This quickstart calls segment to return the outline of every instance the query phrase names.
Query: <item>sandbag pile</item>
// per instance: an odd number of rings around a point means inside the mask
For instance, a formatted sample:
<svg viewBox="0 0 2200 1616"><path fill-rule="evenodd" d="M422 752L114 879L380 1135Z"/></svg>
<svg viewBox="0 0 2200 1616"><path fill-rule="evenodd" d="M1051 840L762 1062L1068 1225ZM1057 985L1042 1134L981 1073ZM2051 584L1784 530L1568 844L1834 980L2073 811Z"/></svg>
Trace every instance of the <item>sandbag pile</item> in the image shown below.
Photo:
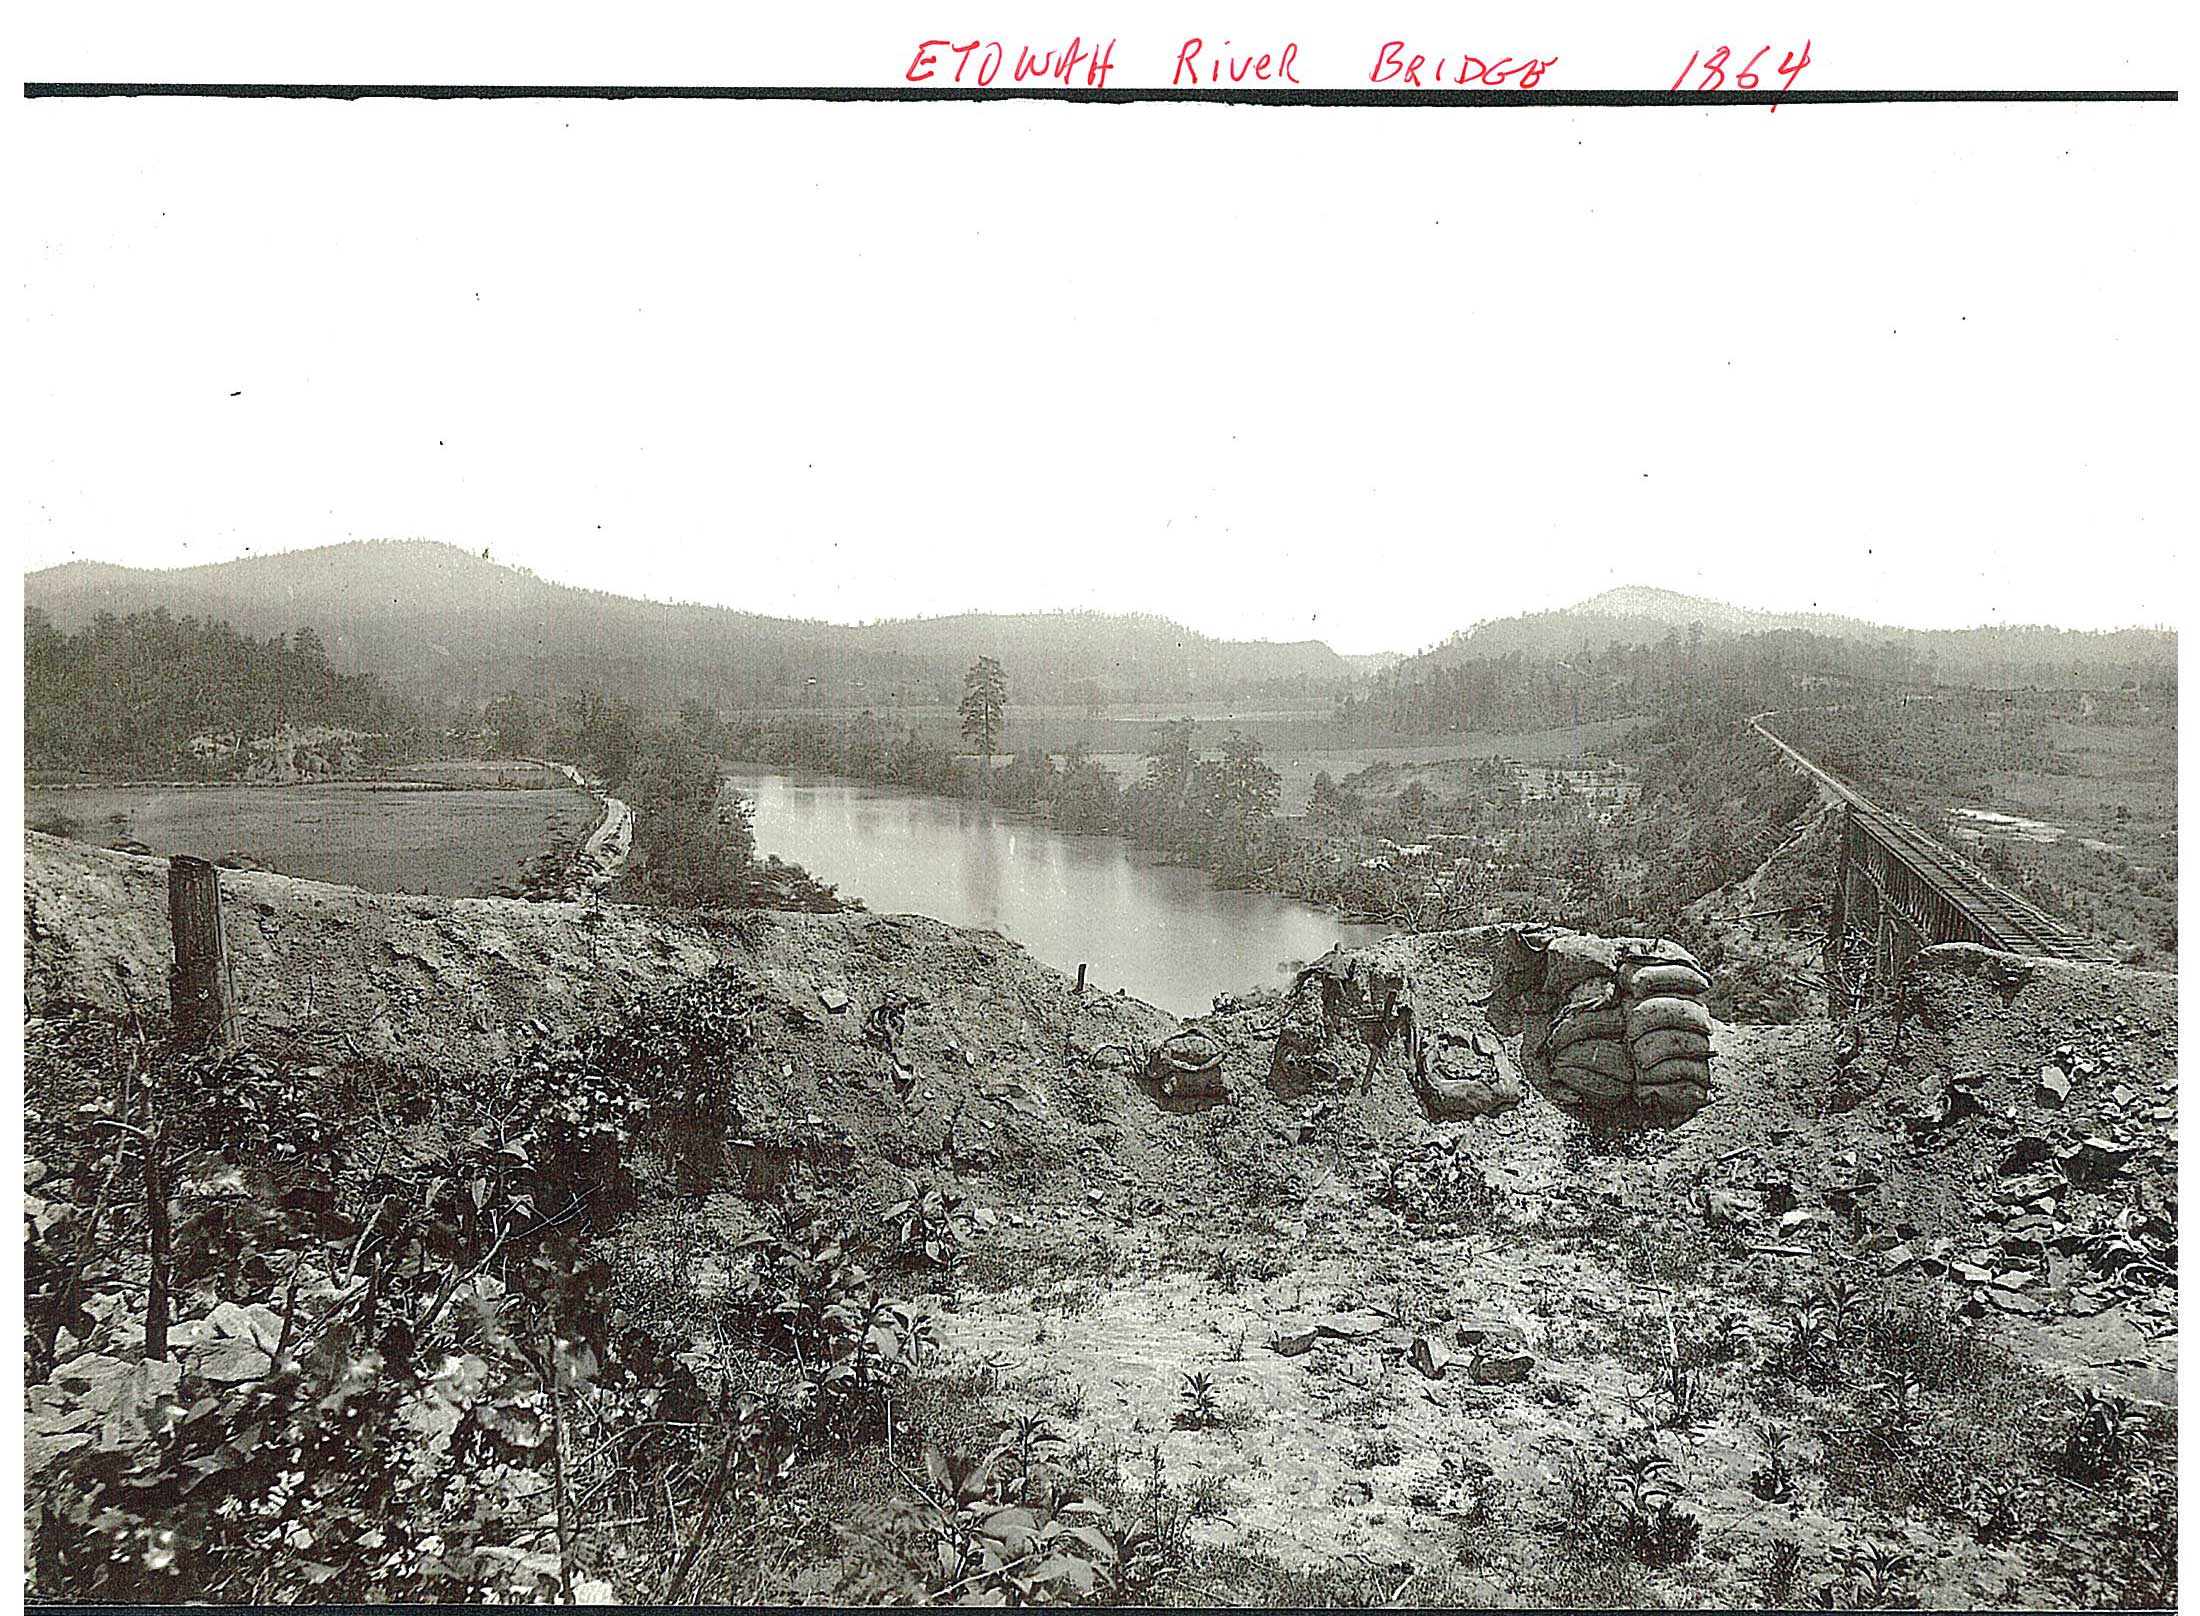
<svg viewBox="0 0 2200 1616"><path fill-rule="evenodd" d="M1224 1064L1229 1049L1218 1035L1196 1024L1189 1024L1153 1046L1148 1057L1148 1076L1158 1083L1163 1096L1170 1099L1219 1099L1227 1097L1229 1092Z"/></svg>
<svg viewBox="0 0 2200 1616"><path fill-rule="evenodd" d="M1414 1085L1432 1119L1449 1120L1493 1115L1519 1105L1523 1094L1518 1069L1501 1038L1485 1022L1463 1026L1444 1026L1425 1042Z"/></svg>
<svg viewBox="0 0 2200 1616"><path fill-rule="evenodd" d="M1710 981L1692 955L1676 943L1660 939L1604 938L1537 928L1524 930L1509 941L1500 963L1498 994L1519 1018L1524 1062L1531 1076L1560 1099L1602 1108L1639 1108L1666 1122L1683 1120L1709 1101L1712 1021L1705 1001Z"/></svg>
<svg viewBox="0 0 2200 1616"><path fill-rule="evenodd" d="M1493 1115L1517 1106L1524 1095L1518 1065L1506 1039L1441 970L1432 982L1415 979L1419 961L1410 941L1394 939L1367 949L1336 948L1299 972L1284 999L1270 1073L1270 1088L1283 1099L1371 1091L1383 1071L1402 1074L1431 1120L1462 1120Z"/></svg>
<svg viewBox="0 0 2200 1616"><path fill-rule="evenodd" d="M1389 1047L1402 1035L1413 1036L1413 985L1401 962L1376 950L1348 950L1341 945L1299 972L1285 999L1271 1073L1271 1085L1282 1097L1334 1093L1365 1086L1371 1076L1370 1051Z"/></svg>

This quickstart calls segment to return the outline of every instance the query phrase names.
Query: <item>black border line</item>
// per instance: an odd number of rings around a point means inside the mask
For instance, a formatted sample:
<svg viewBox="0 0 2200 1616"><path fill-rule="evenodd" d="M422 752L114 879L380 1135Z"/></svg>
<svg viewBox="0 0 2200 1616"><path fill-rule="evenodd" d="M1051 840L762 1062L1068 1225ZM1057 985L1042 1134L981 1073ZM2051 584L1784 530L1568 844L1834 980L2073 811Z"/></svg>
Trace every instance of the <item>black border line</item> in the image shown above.
<svg viewBox="0 0 2200 1616"><path fill-rule="evenodd" d="M33 81L23 85L27 99L173 98L319 100L651 100L923 103L965 101L1055 101L1109 105L1176 103L1293 107L1475 107L1616 108L1913 104L2176 102L2176 90L1998 90L1978 89L1693 91L1689 90L1240 87L1093 88L1052 86L831 85L795 86L58 82Z"/></svg>

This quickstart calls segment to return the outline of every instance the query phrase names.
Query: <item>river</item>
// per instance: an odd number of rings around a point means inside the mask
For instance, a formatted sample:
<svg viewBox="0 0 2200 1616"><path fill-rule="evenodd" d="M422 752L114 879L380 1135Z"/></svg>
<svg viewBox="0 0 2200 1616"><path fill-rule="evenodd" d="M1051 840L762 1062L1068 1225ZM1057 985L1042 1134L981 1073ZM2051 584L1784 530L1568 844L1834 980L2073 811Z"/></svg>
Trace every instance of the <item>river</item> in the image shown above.
<svg viewBox="0 0 2200 1616"><path fill-rule="evenodd" d="M1285 984L1289 972L1343 940L1360 943L1383 935L1387 928L1347 923L1328 911L1276 895L1220 889L1204 872L1165 864L1118 837L1069 835L968 802L807 775L736 773L735 788L754 803L757 850L791 860L879 913L915 913L1007 936L1049 965L1073 974L1080 961L1090 965L1089 982L1105 992L1118 989L1184 1017L1205 1013L1217 994Z"/></svg>

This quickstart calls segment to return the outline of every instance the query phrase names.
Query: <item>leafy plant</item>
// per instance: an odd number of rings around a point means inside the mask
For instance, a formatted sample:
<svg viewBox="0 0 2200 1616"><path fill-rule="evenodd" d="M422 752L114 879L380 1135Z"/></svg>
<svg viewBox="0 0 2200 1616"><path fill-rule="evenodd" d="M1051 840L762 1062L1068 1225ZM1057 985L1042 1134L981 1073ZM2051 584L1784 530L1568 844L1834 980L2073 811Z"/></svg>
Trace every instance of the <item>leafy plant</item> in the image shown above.
<svg viewBox="0 0 2200 1616"><path fill-rule="evenodd" d="M1906 1451L1915 1446L1923 1432L1925 1421L1922 1386L1913 1377L1904 1376L1888 1386L1878 1432L1881 1442L1894 1451Z"/></svg>
<svg viewBox="0 0 2200 1616"><path fill-rule="evenodd" d="M1690 1557L1694 1552L1702 1525L1695 1515L1678 1507L1680 1484L1675 1466L1652 1448L1626 1457L1614 1475L1612 1486L1622 1508L1622 1540L1636 1557L1651 1566L1672 1566Z"/></svg>
<svg viewBox="0 0 2200 1616"><path fill-rule="evenodd" d="M2098 1480L2122 1471L2148 1445L2146 1418L2127 1398L2089 1388L2080 1393L2077 1407L2064 1428L2059 1457L2065 1471L2083 1480Z"/></svg>
<svg viewBox="0 0 2200 1616"><path fill-rule="evenodd" d="M1914 1562L1909 1555L1889 1545L1874 1542L1850 1546L1842 1555L1838 1580L1823 1591L1835 1603L1863 1609L1907 1608L1916 1605L1915 1595L1907 1588Z"/></svg>
<svg viewBox="0 0 2200 1616"><path fill-rule="evenodd" d="M1762 1599L1767 1608L1788 1608L1794 1603L1793 1594L1801 1573L1802 1553L1800 1545L1791 1539L1778 1539L1769 1545L1761 1581Z"/></svg>
<svg viewBox="0 0 2200 1616"><path fill-rule="evenodd" d="M1862 1293L1856 1285L1844 1276L1836 1274L1827 1280L1822 1293L1825 1327L1833 1342L1840 1343L1846 1338L1853 1317L1861 1300Z"/></svg>
<svg viewBox="0 0 2200 1616"><path fill-rule="evenodd" d="M887 1209L882 1218L901 1256L942 1268L952 1267L961 1260L969 1216L965 1197L939 1186L908 1181L903 1199Z"/></svg>
<svg viewBox="0 0 2200 1616"><path fill-rule="evenodd" d="M1769 1502L1786 1503L1794 1497L1795 1472L1788 1458L1788 1434L1773 1421L1760 1421L1752 1428L1764 1461L1751 1475L1750 1486L1757 1496Z"/></svg>
<svg viewBox="0 0 2200 1616"><path fill-rule="evenodd" d="M1717 1360L1724 1362L1746 1362L1756 1354L1756 1338L1749 1319L1736 1309L1722 1309L1716 1321L1712 1344Z"/></svg>
<svg viewBox="0 0 2200 1616"><path fill-rule="evenodd" d="M1670 1429L1686 1430L1700 1423L1706 1416L1707 1410L1702 1378L1698 1371L1675 1361L1667 1365L1662 1385L1665 1401L1665 1422Z"/></svg>
<svg viewBox="0 0 2200 1616"><path fill-rule="evenodd" d="M1810 1298L1791 1308L1784 1354L1786 1366L1818 1385L1828 1382L1837 1375L1838 1355L1833 1309L1822 1298Z"/></svg>
<svg viewBox="0 0 2200 1616"><path fill-rule="evenodd" d="M1208 1429L1219 1423L1223 1413L1219 1390L1212 1376L1204 1371L1183 1371L1184 1384L1178 1391L1184 1405L1179 1415L1180 1420L1191 1428Z"/></svg>
<svg viewBox="0 0 2200 1616"><path fill-rule="evenodd" d="M2028 1520L2032 1513L2031 1489L2021 1478L2004 1474L1987 1478L1981 1486L1973 1512L1974 1528L1978 1541L1989 1546L2000 1546L2014 1541L2028 1530Z"/></svg>

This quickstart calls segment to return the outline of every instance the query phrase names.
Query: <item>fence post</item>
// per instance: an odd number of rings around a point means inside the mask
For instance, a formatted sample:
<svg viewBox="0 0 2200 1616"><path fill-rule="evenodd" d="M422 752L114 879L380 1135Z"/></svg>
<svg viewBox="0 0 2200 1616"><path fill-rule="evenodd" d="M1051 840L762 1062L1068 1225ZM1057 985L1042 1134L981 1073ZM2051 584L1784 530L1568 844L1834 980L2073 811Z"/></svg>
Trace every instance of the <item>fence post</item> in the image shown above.
<svg viewBox="0 0 2200 1616"><path fill-rule="evenodd" d="M186 1047L201 1048L227 1040L229 1017L226 999L226 959L220 907L219 871L212 863L195 857L177 856L169 860L169 913L174 949L170 981L173 1031Z"/></svg>

